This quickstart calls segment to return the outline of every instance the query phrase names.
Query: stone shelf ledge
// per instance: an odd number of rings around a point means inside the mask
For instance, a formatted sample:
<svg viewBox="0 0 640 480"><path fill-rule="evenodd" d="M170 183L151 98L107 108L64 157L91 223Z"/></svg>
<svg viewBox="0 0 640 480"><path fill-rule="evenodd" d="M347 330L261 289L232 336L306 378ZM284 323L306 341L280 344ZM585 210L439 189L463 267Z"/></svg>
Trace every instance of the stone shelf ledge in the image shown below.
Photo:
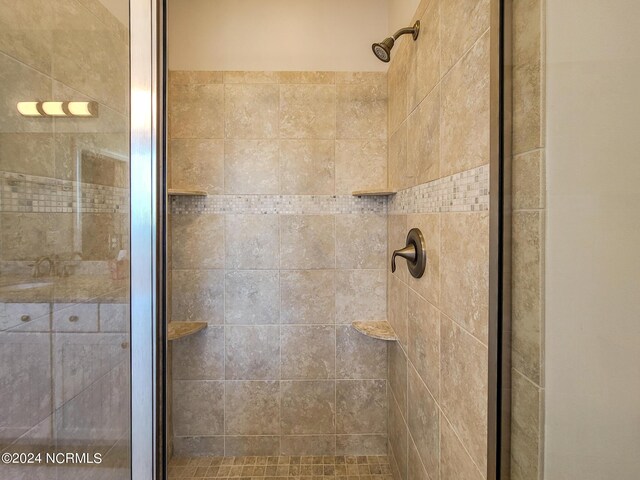
<svg viewBox="0 0 640 480"><path fill-rule="evenodd" d="M396 194L397 192L396 191L384 190L361 190L359 191L354 191L352 192L352 196L391 196Z"/></svg>
<svg viewBox="0 0 640 480"><path fill-rule="evenodd" d="M182 189L177 189L169 188L167 193L171 196L207 196L207 192L205 191L198 190Z"/></svg>
<svg viewBox="0 0 640 480"><path fill-rule="evenodd" d="M378 339L388 341L396 341L398 338L388 321L355 321L351 324L354 329L367 336Z"/></svg>
<svg viewBox="0 0 640 480"><path fill-rule="evenodd" d="M171 321L168 323L167 336L169 341L176 340L187 336L192 335L206 328L207 326L207 322L191 322Z"/></svg>

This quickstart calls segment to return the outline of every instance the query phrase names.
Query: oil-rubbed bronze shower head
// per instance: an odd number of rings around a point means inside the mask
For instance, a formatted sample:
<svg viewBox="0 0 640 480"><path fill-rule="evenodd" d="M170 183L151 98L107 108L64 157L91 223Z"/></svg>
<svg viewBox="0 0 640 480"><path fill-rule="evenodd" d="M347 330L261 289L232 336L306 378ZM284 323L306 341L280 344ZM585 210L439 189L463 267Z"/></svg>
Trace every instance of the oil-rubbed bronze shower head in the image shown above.
<svg viewBox="0 0 640 480"><path fill-rule="evenodd" d="M413 27L407 27L399 30L391 37L389 37L379 43L373 43L372 48L373 52L378 59L386 63L390 61L391 56L391 51L397 39L401 36L407 34L411 34L414 40L414 41L418 38L420 26L420 21L416 21Z"/></svg>

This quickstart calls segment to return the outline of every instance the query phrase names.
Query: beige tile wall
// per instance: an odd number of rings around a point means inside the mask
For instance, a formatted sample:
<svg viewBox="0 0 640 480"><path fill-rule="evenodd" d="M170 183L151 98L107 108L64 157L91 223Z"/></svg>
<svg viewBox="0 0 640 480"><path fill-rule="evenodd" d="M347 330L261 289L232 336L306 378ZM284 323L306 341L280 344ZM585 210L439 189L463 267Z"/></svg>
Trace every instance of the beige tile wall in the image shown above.
<svg viewBox="0 0 640 480"><path fill-rule="evenodd" d="M426 238L427 268L421 279L411 277L403 263L395 273L388 273L388 317L400 341L390 347L388 360L389 402L389 451L395 479L465 480L485 478L487 465L488 323L488 277L489 211L461 212L426 211L407 215L390 214L388 220L388 254L403 246L408 229L419 227ZM421 31L417 42L405 36L394 49L388 75L389 101L389 182L392 189L407 189L450 175L488 164L490 159L490 80L490 8L491 0L423 0L418 8L414 19L421 19Z"/></svg>
<svg viewBox="0 0 640 480"><path fill-rule="evenodd" d="M386 218L384 214L241 214L172 214L172 320L205 320L210 326L199 335L173 342L173 409L176 453L197 455L354 454L386 454L387 425L386 342L362 336L350 327L350 321L386 319ZM386 74L317 72L170 72L170 148L172 187L204 190L213 195L257 194L288 195L345 195L354 190L387 187L387 93Z"/></svg>
<svg viewBox="0 0 640 480"><path fill-rule="evenodd" d="M513 108L512 209L512 395L511 440L511 475L514 480L537 480L543 478L544 410L544 311L545 215L546 210L545 193L544 89L544 4L541 0L513 0L513 39Z"/></svg>

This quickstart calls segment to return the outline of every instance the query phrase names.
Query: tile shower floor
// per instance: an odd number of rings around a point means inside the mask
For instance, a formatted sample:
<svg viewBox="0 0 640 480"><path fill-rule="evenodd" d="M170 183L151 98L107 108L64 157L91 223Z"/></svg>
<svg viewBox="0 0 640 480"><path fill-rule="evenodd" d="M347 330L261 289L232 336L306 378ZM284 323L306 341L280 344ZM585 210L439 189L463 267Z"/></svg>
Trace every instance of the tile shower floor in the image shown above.
<svg viewBox="0 0 640 480"><path fill-rule="evenodd" d="M339 480L392 480L388 456L247 456L245 457L174 457L169 463L168 475L169 480L187 478L209 478L243 480L282 480L294 478L301 480L325 480L329 477Z"/></svg>

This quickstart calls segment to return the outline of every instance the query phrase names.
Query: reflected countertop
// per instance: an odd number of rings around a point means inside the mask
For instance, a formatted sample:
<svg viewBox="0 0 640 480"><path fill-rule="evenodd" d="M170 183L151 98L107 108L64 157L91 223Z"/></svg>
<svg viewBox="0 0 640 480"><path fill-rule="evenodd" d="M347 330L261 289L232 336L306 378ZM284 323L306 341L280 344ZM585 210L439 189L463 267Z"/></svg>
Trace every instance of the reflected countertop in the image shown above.
<svg viewBox="0 0 640 480"><path fill-rule="evenodd" d="M14 275L1 275L0 280L0 302L13 303L83 303L87 302L100 303L127 303L129 295L129 279L114 280L108 275L75 275L68 277L48 277L36 278Z"/></svg>

